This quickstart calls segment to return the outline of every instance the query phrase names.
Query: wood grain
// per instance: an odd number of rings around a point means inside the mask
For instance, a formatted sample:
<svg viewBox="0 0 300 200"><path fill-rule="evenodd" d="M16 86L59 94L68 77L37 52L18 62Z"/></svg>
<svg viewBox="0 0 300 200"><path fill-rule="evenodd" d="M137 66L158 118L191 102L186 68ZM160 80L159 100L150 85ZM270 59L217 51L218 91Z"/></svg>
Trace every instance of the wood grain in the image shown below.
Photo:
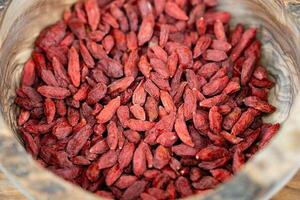
<svg viewBox="0 0 300 200"><path fill-rule="evenodd" d="M298 200L300 197L300 170L291 181L279 192L276 196L271 199L273 200Z"/></svg>
<svg viewBox="0 0 300 200"><path fill-rule="evenodd" d="M0 199L11 200L23 200L27 199L14 187L14 185L9 182L6 178L3 173L0 173Z"/></svg>
<svg viewBox="0 0 300 200"><path fill-rule="evenodd" d="M298 200L300 197L300 170L291 181L277 194L271 199L273 200ZM0 172L0 199L11 200L26 200L26 198L8 181L4 175Z"/></svg>

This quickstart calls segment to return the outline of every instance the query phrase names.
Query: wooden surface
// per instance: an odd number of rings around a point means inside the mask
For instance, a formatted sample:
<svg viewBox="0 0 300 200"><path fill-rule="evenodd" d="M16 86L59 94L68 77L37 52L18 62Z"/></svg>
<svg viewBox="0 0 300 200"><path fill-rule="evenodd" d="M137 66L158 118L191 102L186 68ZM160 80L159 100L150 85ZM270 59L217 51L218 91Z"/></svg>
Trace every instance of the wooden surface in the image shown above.
<svg viewBox="0 0 300 200"><path fill-rule="evenodd" d="M0 172L0 199L7 200L25 200L25 197L8 181L4 175Z"/></svg>
<svg viewBox="0 0 300 200"><path fill-rule="evenodd" d="M293 179L271 200L299 200L300 198L300 170Z"/></svg>
<svg viewBox="0 0 300 200"><path fill-rule="evenodd" d="M273 200L299 200L300 198L300 170L297 175L279 192L276 196L271 199ZM11 200L26 200L26 198L16 189L14 187L5 177L1 172L0 175L0 199Z"/></svg>

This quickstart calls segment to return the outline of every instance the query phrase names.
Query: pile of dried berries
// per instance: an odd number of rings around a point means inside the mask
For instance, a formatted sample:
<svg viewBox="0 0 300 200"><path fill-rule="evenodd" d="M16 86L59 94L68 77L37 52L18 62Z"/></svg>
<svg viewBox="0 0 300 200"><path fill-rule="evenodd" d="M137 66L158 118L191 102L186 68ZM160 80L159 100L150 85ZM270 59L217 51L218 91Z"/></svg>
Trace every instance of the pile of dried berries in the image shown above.
<svg viewBox="0 0 300 200"><path fill-rule="evenodd" d="M239 23L231 33L229 26L230 14L226 12L216 11L217 0L117 0L112 2L108 0L88 0L75 4L71 11L66 11L62 20L42 31L36 42L32 57L25 64L20 87L17 91L16 103L21 109L18 119L20 133L25 142L26 148L39 163L59 176L101 196L119 199L173 199L207 191L228 179L234 173L255 153L266 145L279 128L279 124L264 124L261 119L262 114L275 112L275 108L267 102L268 93L274 83L269 80L267 70L258 64L261 44L256 38L256 28L245 29Z"/></svg>

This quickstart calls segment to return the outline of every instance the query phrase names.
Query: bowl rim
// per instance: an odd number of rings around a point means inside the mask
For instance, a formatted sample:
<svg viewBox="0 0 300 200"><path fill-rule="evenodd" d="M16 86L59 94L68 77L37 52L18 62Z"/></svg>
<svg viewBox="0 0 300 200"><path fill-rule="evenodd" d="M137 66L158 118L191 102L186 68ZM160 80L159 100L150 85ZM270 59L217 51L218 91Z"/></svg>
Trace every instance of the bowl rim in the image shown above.
<svg viewBox="0 0 300 200"><path fill-rule="evenodd" d="M185 199L197 199L201 198L206 199L242 199L249 200L254 198L267 199L273 195L288 181L289 181L300 167L300 146L296 141L300 139L300 114L300 98L299 94L292 108L291 117L284 124L276 137L272 139L271 143L254 157L254 159L247 163L243 169L230 180L226 183L221 185L213 191L204 196L194 195ZM20 191L23 195L29 199L45 199L51 195L51 198L58 199L97 199L101 198L92 193L86 191L81 188L62 179L42 167L26 152L21 144L16 139L12 130L5 125L5 121L0 114L0 169L8 178ZM296 0L277 0L276 9L280 10L285 9L289 10L289 6L300 6L300 2ZM300 25L300 15L294 11L288 13L284 11L286 20L291 20L296 24ZM0 17L10 6L12 0L5 0L6 6L4 10L0 12ZM298 46L300 46L300 26L292 31L297 31ZM277 159L283 159L283 162L289 162L288 166L283 164L279 166L272 166L281 162ZM263 161L267 156L271 161L265 166L259 166L264 164ZM263 4L269 0L254 0ZM269 180L265 180L262 175L267 174ZM290 133L289 137L285 138L285 134L279 133ZM275 186L276 181L281 181L280 184ZM276 151L280 155L273 155ZM0 46L2 46L2 41L0 41ZM10 159L6 159L9 155ZM279 147L279 140L281 145Z"/></svg>

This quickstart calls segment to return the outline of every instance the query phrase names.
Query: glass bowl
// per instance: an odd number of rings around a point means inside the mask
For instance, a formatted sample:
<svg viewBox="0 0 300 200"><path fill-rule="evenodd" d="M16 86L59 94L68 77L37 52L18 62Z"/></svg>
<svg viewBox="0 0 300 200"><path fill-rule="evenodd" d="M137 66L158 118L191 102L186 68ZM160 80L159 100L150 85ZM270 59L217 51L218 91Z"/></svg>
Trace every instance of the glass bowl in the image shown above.
<svg viewBox="0 0 300 200"><path fill-rule="evenodd" d="M186 199L214 199L233 200L268 199L282 187L294 174L298 170L300 163L300 96L299 91L300 79L300 0L220 0L220 9L232 12L233 16L232 24L241 23L257 27L263 44L262 48L263 52L262 64L266 66L272 77L277 83L275 88L271 90L270 102L278 108L277 112L263 120L267 122L279 122L283 125L279 132L269 145L250 160L241 171L228 182L223 184L213 191L204 195L194 195ZM63 10L70 6L76 0L0 0L0 92L0 168L5 174L28 199L92 199L100 198L84 190L61 179L37 164L25 151L22 144L22 140L18 137L16 129L16 117L17 109L14 104L15 90L18 86L23 64L30 55L35 38L44 27L53 23L61 17Z"/></svg>

